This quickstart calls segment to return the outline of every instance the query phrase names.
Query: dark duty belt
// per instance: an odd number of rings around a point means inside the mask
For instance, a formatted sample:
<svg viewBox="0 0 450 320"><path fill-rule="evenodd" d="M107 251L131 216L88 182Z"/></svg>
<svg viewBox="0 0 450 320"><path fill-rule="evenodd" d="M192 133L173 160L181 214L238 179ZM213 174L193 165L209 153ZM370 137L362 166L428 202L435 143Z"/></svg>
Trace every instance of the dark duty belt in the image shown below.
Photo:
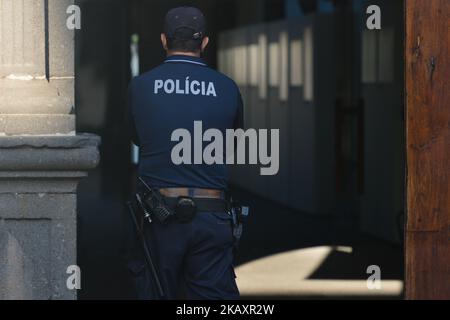
<svg viewBox="0 0 450 320"><path fill-rule="evenodd" d="M180 200L180 198L184 198L192 200L195 204L197 212L224 212L228 211L228 204L225 198L225 194L223 191L215 189L184 188L167 188L158 190L164 197L165 202L169 207L174 208L176 207Z"/></svg>

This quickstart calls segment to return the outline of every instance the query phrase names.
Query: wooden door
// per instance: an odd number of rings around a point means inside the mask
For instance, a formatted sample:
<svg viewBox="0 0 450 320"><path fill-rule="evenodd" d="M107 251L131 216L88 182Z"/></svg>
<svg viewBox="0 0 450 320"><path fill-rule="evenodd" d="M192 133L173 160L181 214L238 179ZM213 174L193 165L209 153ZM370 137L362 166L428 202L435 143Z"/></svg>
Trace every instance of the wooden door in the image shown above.
<svg viewBox="0 0 450 320"><path fill-rule="evenodd" d="M407 206L405 274L406 299L450 299L450 182L449 178L450 164L450 52L450 0L405 0L406 32L405 52L406 58L406 102L407 122L406 126L407 152Z"/></svg>

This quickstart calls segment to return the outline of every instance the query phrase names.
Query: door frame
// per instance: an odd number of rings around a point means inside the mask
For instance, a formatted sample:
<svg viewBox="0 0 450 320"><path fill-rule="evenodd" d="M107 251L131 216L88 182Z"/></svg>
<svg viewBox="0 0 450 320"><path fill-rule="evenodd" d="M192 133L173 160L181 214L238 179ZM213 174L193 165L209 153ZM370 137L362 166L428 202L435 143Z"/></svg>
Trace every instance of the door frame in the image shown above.
<svg viewBox="0 0 450 320"><path fill-rule="evenodd" d="M407 155L406 174L406 209L407 215L405 233L405 299L450 299L450 190L449 183L450 159L450 91L447 84L450 73L450 36L449 32L450 0L405 0L405 77L406 99L406 149Z"/></svg>

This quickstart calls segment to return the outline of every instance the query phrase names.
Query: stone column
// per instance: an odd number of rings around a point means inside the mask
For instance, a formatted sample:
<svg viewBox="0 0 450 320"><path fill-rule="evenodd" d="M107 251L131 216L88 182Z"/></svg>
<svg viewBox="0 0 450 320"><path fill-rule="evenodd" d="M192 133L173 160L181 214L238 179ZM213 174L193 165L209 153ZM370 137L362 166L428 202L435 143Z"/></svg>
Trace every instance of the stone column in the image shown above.
<svg viewBox="0 0 450 320"><path fill-rule="evenodd" d="M76 265L76 189L78 181L85 176L87 170L95 168L99 160L98 145L100 141L97 136L75 133L74 76L74 32L66 28L67 10L74 0L0 0L0 299L77 299L76 291L68 289L66 285L68 265Z"/></svg>

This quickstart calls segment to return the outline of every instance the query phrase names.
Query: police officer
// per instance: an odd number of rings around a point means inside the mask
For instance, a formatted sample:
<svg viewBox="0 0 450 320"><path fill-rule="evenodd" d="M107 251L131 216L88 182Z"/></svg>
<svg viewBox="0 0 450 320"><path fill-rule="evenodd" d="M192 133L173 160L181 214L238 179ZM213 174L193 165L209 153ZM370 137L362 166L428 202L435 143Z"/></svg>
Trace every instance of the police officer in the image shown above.
<svg viewBox="0 0 450 320"><path fill-rule="evenodd" d="M205 18L201 11L192 7L179 7L169 11L165 18L164 32L161 36L162 45L168 56L162 65L133 79L129 87L129 102L132 119L133 142L140 147L139 175L148 187L159 192L171 212L177 210L180 199L192 199L196 210L195 214L187 219L170 218L166 224L154 219L146 228L146 238L156 264L161 284L168 299L235 299L239 297L233 266L233 249L232 218L224 204L228 186L228 175L226 164L207 164L193 160L195 151L192 145L192 162L174 163L171 153L178 141L173 141L172 133L178 129L186 129L194 138L194 122L201 121L203 131L212 128L220 130L225 138L225 130L241 128L243 124L243 105L238 87L231 79L207 66L201 56L210 41L205 32ZM140 294L140 298L146 298L145 294Z"/></svg>

